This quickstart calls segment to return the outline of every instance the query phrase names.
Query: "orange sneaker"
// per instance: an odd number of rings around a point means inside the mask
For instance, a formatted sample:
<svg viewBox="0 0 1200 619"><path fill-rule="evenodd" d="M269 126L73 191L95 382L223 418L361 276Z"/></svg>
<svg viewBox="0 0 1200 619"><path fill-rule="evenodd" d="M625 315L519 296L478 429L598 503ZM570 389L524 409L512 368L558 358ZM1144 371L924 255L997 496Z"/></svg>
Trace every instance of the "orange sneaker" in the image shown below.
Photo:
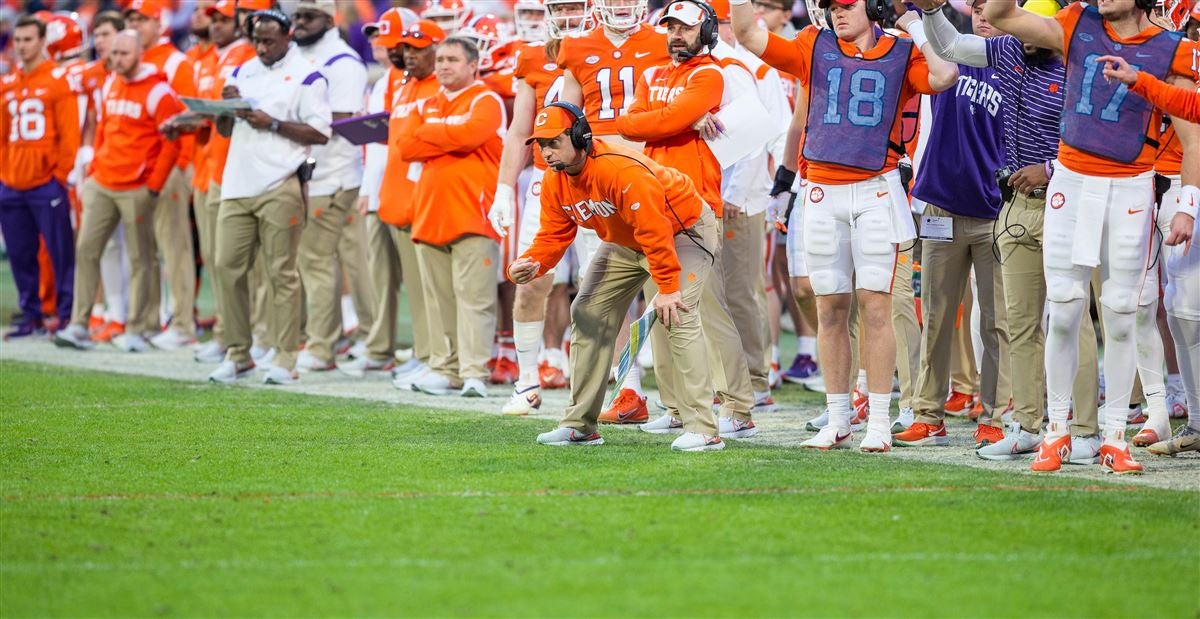
<svg viewBox="0 0 1200 619"><path fill-rule="evenodd" d="M1118 474L1140 474L1144 472L1143 466L1134 460L1127 445L1120 448L1106 441L1100 448L1100 463L1103 471Z"/></svg>
<svg viewBox="0 0 1200 619"><path fill-rule="evenodd" d="M1038 452L1031 466L1031 471L1037 473L1059 472L1064 461L1069 461L1071 453L1071 435L1066 435L1054 440L1044 439L1039 447Z"/></svg>
<svg viewBox="0 0 1200 619"><path fill-rule="evenodd" d="M976 447L974 448L979 449L988 445L998 443L1005 438L1004 432L1002 428L997 427L984 424L979 424L973 435Z"/></svg>
<svg viewBox="0 0 1200 619"><path fill-rule="evenodd" d="M984 410L981 400L976 396L974 399L974 403L967 416L971 421L977 421L982 414Z"/></svg>
<svg viewBox="0 0 1200 619"><path fill-rule="evenodd" d="M94 339L95 335L103 328L106 322L102 316L91 315L88 321L88 325L87 329Z"/></svg>
<svg viewBox="0 0 1200 619"><path fill-rule="evenodd" d="M610 408L603 412L598 419L599 423L618 424L627 424L644 423L649 420L649 416L645 397L639 396L633 389L622 389Z"/></svg>
<svg viewBox="0 0 1200 619"><path fill-rule="evenodd" d="M538 372L540 385L542 389L562 389L568 387L569 383L563 371L551 365L546 360L539 364Z"/></svg>
<svg viewBox="0 0 1200 619"><path fill-rule="evenodd" d="M506 357L502 356L496 359L496 362L490 373L489 381L493 384L510 384L515 382L519 375L519 369L515 361Z"/></svg>
<svg viewBox="0 0 1200 619"><path fill-rule="evenodd" d="M903 446L945 446L949 444L949 437L944 423L936 425L918 422L911 425L908 429L893 436L893 444Z"/></svg>
<svg viewBox="0 0 1200 619"><path fill-rule="evenodd" d="M113 321L109 321L103 325L103 327L93 334L92 339L97 342L109 342L115 337L124 334L125 330L125 324Z"/></svg>
<svg viewBox="0 0 1200 619"><path fill-rule="evenodd" d="M968 414L975 401L971 395L952 390L951 393L944 406L945 413L952 416L960 417Z"/></svg>
<svg viewBox="0 0 1200 619"><path fill-rule="evenodd" d="M853 413L851 419L851 430L859 430L866 424L869 416L869 401L867 397L856 398Z"/></svg>
<svg viewBox="0 0 1200 619"><path fill-rule="evenodd" d="M1147 447L1155 443L1170 439L1169 426L1168 431L1165 435L1161 435L1154 429L1147 427L1143 427L1135 436L1131 441L1132 445L1138 447Z"/></svg>

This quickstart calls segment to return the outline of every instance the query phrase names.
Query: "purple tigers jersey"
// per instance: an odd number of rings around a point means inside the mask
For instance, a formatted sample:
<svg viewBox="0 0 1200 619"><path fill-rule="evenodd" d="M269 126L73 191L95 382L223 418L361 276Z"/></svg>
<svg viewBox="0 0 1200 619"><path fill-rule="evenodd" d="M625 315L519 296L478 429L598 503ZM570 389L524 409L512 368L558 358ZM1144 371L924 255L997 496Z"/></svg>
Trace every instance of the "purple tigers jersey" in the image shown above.
<svg viewBox="0 0 1200 619"><path fill-rule="evenodd" d="M912 44L909 39L899 39L883 57L872 60L847 56L839 47L836 35L823 29L816 38L811 65L812 80L803 155L806 160L834 164L871 171L882 170L887 160L891 130L899 111L901 94L905 83Z"/></svg>
<svg viewBox="0 0 1200 619"><path fill-rule="evenodd" d="M1147 140L1147 132L1154 107L1142 97L1130 96L1126 85L1117 81L1110 83L1103 78L1101 65L1095 61L1103 55L1121 56L1136 70L1142 70L1162 80L1167 74L1181 39L1180 34L1163 31L1141 44L1124 44L1112 40L1105 31L1103 19L1096 8L1089 6L1083 11L1071 36L1068 51L1066 92L1060 130L1063 142L1079 150L1117 162L1128 163L1136 160Z"/></svg>

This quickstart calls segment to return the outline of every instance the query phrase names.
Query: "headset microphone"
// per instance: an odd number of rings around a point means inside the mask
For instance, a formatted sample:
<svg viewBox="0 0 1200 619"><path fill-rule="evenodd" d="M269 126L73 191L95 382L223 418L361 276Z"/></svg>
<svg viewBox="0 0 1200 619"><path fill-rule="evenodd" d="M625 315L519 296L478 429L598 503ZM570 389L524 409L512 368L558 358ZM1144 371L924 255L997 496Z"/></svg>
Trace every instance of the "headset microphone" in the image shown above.
<svg viewBox="0 0 1200 619"><path fill-rule="evenodd" d="M566 165L560 162L556 162L549 167L553 168L556 171L561 172L566 169Z"/></svg>

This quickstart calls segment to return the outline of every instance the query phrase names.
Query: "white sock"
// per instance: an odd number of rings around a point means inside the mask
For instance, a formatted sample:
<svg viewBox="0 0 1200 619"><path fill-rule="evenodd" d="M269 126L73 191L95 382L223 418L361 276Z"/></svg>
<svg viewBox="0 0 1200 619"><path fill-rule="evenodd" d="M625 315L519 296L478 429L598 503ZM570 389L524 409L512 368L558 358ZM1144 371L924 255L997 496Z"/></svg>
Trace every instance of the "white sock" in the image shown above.
<svg viewBox="0 0 1200 619"><path fill-rule="evenodd" d="M1066 302L1049 302L1049 319L1045 347L1045 360L1049 423L1046 436L1048 442L1070 434L1070 428L1067 421L1075 377L1079 364L1078 333L1086 307L1082 298Z"/></svg>
<svg viewBox="0 0 1200 619"><path fill-rule="evenodd" d="M1168 388L1174 391L1183 391L1183 385L1181 375L1177 373L1169 374L1168 373L1166 383Z"/></svg>
<svg viewBox="0 0 1200 619"><path fill-rule="evenodd" d="M815 337L803 336L797 337L798 354L811 357L815 356L817 343Z"/></svg>
<svg viewBox="0 0 1200 619"><path fill-rule="evenodd" d="M634 362L631 365L622 385L622 389L628 389L632 390L640 397L644 397L642 385L642 369L638 363Z"/></svg>
<svg viewBox="0 0 1200 619"><path fill-rule="evenodd" d="M1136 314L1136 332L1137 370L1141 380L1148 416L1146 427L1157 428L1170 423L1165 400L1165 386L1163 382L1163 376L1165 361L1164 352L1156 318L1158 306L1156 302L1139 307Z"/></svg>
<svg viewBox="0 0 1200 619"><path fill-rule="evenodd" d="M778 365L780 358L779 348L776 344L771 347L771 357L772 363Z"/></svg>
<svg viewBox="0 0 1200 619"><path fill-rule="evenodd" d="M538 369L538 357L541 346L544 328L544 321L538 321L524 322L514 321L513 338L519 371L517 388L526 388L539 384Z"/></svg>
<svg viewBox="0 0 1200 619"><path fill-rule="evenodd" d="M865 369L860 368L858 374L856 385L856 389L860 394L864 394L868 392L867 383L867 377Z"/></svg>
<svg viewBox="0 0 1200 619"><path fill-rule="evenodd" d="M882 394L874 393L869 393L868 396L869 407L868 412L868 427L878 427L886 429L890 424L890 412L891 392Z"/></svg>
<svg viewBox="0 0 1200 619"><path fill-rule="evenodd" d="M850 408L850 394L846 393L838 394L833 394L827 393L826 398L828 411L829 425L839 430L849 430L851 413Z"/></svg>
<svg viewBox="0 0 1200 619"><path fill-rule="evenodd" d="M1136 368L1137 357L1136 342L1136 313L1119 313L1102 306L1101 310L1105 328L1104 369L1106 381L1106 408L1113 410L1112 414L1106 414L1104 435L1106 441L1120 448L1125 446L1125 433L1127 425L1128 409Z"/></svg>
<svg viewBox="0 0 1200 619"><path fill-rule="evenodd" d="M1184 319L1168 312L1168 322L1175 344L1180 371L1188 406L1188 426L1200 431L1200 366L1195 361L1200 358L1200 321Z"/></svg>
<svg viewBox="0 0 1200 619"><path fill-rule="evenodd" d="M543 349L543 353L546 361L550 366L561 370L565 370L567 364L566 355L561 348L551 348L547 349ZM520 349L519 344L518 345L518 354Z"/></svg>
<svg viewBox="0 0 1200 619"><path fill-rule="evenodd" d="M357 328L359 324L359 320L356 311L351 295L347 294L341 296L340 302L342 315L342 325L343 331L348 332Z"/></svg>

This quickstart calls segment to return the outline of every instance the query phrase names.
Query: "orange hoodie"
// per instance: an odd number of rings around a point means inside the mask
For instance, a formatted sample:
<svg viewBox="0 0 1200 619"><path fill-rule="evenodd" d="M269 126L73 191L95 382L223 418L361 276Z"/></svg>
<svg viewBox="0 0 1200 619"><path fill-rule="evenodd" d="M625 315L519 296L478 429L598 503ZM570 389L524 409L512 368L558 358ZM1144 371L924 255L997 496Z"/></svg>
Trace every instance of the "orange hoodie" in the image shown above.
<svg viewBox="0 0 1200 619"><path fill-rule="evenodd" d="M721 166L712 151L691 125L708 113L715 112L721 103L724 90L724 79L720 65L707 54L679 63L655 67L645 72L637 85L635 101L626 114L617 118L615 124L617 131L628 140L645 143L644 152L655 161L678 170L695 182L703 198L720 217L722 213L721 184Z"/></svg>
<svg viewBox="0 0 1200 619"><path fill-rule="evenodd" d="M44 61L27 74L19 68L0 79L0 181L14 190L32 189L55 179L65 185L80 144L80 129L78 100L66 78L66 70L55 67L54 62Z"/></svg>
<svg viewBox="0 0 1200 619"><path fill-rule="evenodd" d="M385 104L389 106L388 155L383 179L381 185L378 215L381 221L402 228L411 226L413 222L413 207L416 182L409 177L410 162L401 157L401 143L409 137L420 121L419 110L438 93L440 87L435 76L431 74L420 80L409 77L405 72L392 68L388 74L389 83L385 93Z"/></svg>
<svg viewBox="0 0 1200 619"><path fill-rule="evenodd" d="M451 97L443 90L424 104L407 140L402 136L398 146L400 158L422 165L414 199L413 241L432 245L445 246L467 235L485 236L497 240L498 236L486 217L494 196L506 119L503 105L499 97L480 81L474 83Z"/></svg>
<svg viewBox="0 0 1200 619"><path fill-rule="evenodd" d="M165 37L157 44L144 51L142 61L153 65L166 76L168 83L177 96L190 97L197 97L194 63ZM180 138L181 153L176 165L181 169L186 168L192 161L195 137L191 135L185 135Z"/></svg>
<svg viewBox="0 0 1200 619"><path fill-rule="evenodd" d="M149 64L142 64L131 81L114 74L106 85L102 103L102 113L96 132L95 155L89 172L97 182L109 189L119 191L135 189L144 186L155 192L160 191L180 154L180 143L166 140L158 130L159 126L184 109L166 81L166 77Z"/></svg>
<svg viewBox="0 0 1200 619"><path fill-rule="evenodd" d="M540 263L539 275L543 275L557 264L575 239L577 227L593 229L603 241L620 245L646 255L652 277L661 293L668 294L680 290L679 279L681 268L675 248L674 237L682 230L693 225L700 218L702 203L691 180L677 170L661 165L642 153L597 139L580 175L574 176L551 169L546 172L542 182L540 230L524 256Z"/></svg>

